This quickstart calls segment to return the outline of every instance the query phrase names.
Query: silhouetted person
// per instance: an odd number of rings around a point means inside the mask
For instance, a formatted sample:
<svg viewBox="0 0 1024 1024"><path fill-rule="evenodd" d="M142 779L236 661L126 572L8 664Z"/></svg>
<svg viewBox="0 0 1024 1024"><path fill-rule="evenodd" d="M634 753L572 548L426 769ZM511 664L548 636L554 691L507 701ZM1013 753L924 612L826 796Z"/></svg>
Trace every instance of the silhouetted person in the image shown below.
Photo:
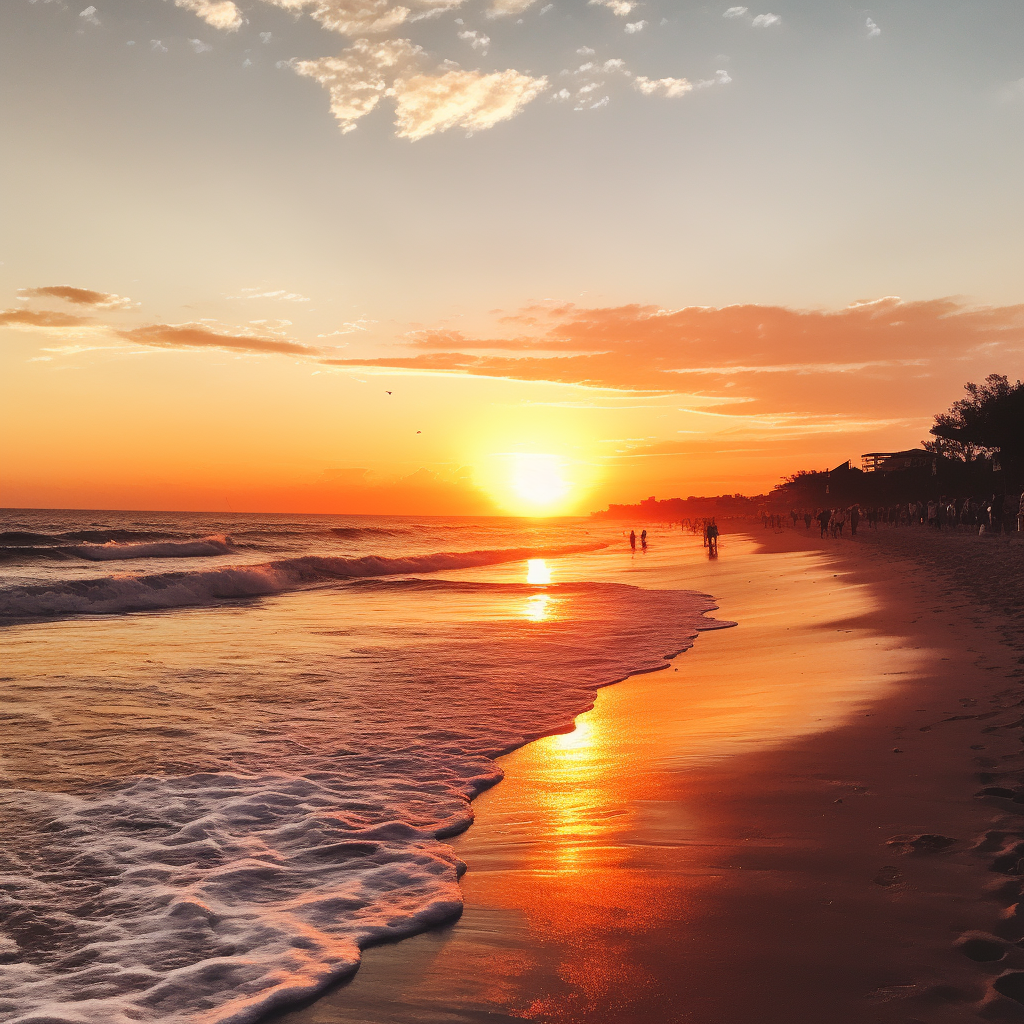
<svg viewBox="0 0 1024 1024"><path fill-rule="evenodd" d="M831 511L828 509L821 509L816 517L820 527L820 537L825 538L827 534L831 517Z"/></svg>
<svg viewBox="0 0 1024 1024"><path fill-rule="evenodd" d="M709 557L715 557L718 553L717 546L718 542L719 530L713 519L707 526L707 540L709 552Z"/></svg>
<svg viewBox="0 0 1024 1024"><path fill-rule="evenodd" d="M641 533L641 544L642 550L647 550L647 532L645 528Z"/></svg>
<svg viewBox="0 0 1024 1024"><path fill-rule="evenodd" d="M631 530L629 536L629 541L631 549L635 552L636 546L636 536L635 531Z"/></svg>
<svg viewBox="0 0 1024 1024"><path fill-rule="evenodd" d="M859 505L854 505L850 511L851 536L855 536L857 532L857 529L860 518L860 512Z"/></svg>

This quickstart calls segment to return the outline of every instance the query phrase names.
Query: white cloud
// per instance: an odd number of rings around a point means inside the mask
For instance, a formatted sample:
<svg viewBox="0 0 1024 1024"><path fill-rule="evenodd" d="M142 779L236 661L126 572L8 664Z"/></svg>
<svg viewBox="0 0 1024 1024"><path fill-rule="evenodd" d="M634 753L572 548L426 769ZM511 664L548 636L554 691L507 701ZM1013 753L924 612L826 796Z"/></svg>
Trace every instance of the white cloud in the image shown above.
<svg viewBox="0 0 1024 1024"><path fill-rule="evenodd" d="M150 42L151 50L154 52L161 52L165 53L168 52L168 48L163 44L161 40L155 39L151 39Z"/></svg>
<svg viewBox="0 0 1024 1024"><path fill-rule="evenodd" d="M391 91L396 99L396 122L397 136L416 140L457 126L472 131L487 129L500 122L512 118L547 87L548 81L546 77L536 78L511 69L487 75L478 71L450 71L438 76L420 75L396 81Z"/></svg>
<svg viewBox="0 0 1024 1024"><path fill-rule="evenodd" d="M869 17L866 21L866 27L868 31L868 38L873 38L878 36L882 33L880 27Z"/></svg>
<svg viewBox="0 0 1024 1024"><path fill-rule="evenodd" d="M100 26L101 22L97 16L97 8L94 6L90 6L80 12L79 18L86 22L95 26Z"/></svg>
<svg viewBox="0 0 1024 1024"><path fill-rule="evenodd" d="M743 16L748 13L748 7L735 6L729 8L724 12L723 17L728 18L738 18Z"/></svg>
<svg viewBox="0 0 1024 1024"><path fill-rule="evenodd" d="M260 39L263 44L270 44L272 37L272 33L268 31L264 32L260 32L259 35Z"/></svg>
<svg viewBox="0 0 1024 1024"><path fill-rule="evenodd" d="M637 76L634 80L634 87L645 96L659 95L671 98L683 96L692 91L695 86L685 78L665 78L653 80L643 76Z"/></svg>
<svg viewBox="0 0 1024 1024"><path fill-rule="evenodd" d="M230 0L174 0L176 6L194 13L212 27L228 31L235 31L239 29L245 20L237 6Z"/></svg>
<svg viewBox="0 0 1024 1024"><path fill-rule="evenodd" d="M550 3L542 7L539 13L542 15L546 14L554 8L554 3Z"/></svg>
<svg viewBox="0 0 1024 1024"><path fill-rule="evenodd" d="M695 89L705 89L717 85L725 85L732 82L731 77L726 70L717 70L713 79L700 80L694 86Z"/></svg>
<svg viewBox="0 0 1024 1024"><path fill-rule="evenodd" d="M634 8L638 5L630 0L588 0L588 5L597 5L604 6L611 10L615 15L622 17L628 16Z"/></svg>
<svg viewBox="0 0 1024 1024"><path fill-rule="evenodd" d="M189 39L188 41L194 52L198 54L211 51L213 46L198 39Z"/></svg>
<svg viewBox="0 0 1024 1024"><path fill-rule="evenodd" d="M526 10L536 2L536 0L493 0L492 4L487 13L488 18L497 18L511 16L520 14Z"/></svg>
<svg viewBox="0 0 1024 1024"><path fill-rule="evenodd" d="M293 302L310 302L309 298L297 293L289 292L284 289L270 290L261 290L257 288L242 288L240 296L229 296L229 298L254 299L269 299ZM251 321L255 323L265 323L265 321Z"/></svg>
<svg viewBox="0 0 1024 1024"><path fill-rule="evenodd" d="M583 46L576 50L577 55L582 56L591 56L595 55L596 51L588 46Z"/></svg>
<svg viewBox="0 0 1024 1024"><path fill-rule="evenodd" d="M643 31L647 27L648 23L646 20L641 20L634 23L627 23L624 27L624 31L628 34L635 34Z"/></svg>
<svg viewBox="0 0 1024 1024"><path fill-rule="evenodd" d="M303 76L310 77L329 90L331 111L341 127L343 133L354 129L358 120L375 108L390 85L392 76L402 72L423 54L423 49L406 39L394 39L377 42L361 39L344 51L340 57L328 57L315 60L282 62Z"/></svg>
<svg viewBox="0 0 1024 1024"><path fill-rule="evenodd" d="M325 28L344 34L369 33L381 33L391 31L408 19L411 13L410 9L403 6L391 7L388 0L264 0L274 6L297 13L308 9L310 16Z"/></svg>
<svg viewBox="0 0 1024 1024"><path fill-rule="evenodd" d="M755 16L752 21L753 27L770 27L779 25L782 21L781 16L769 13Z"/></svg>
<svg viewBox="0 0 1024 1024"><path fill-rule="evenodd" d="M465 30L457 32L458 38L468 43L475 50L480 51L483 55L487 54L491 41L490 37L483 33L473 30Z"/></svg>

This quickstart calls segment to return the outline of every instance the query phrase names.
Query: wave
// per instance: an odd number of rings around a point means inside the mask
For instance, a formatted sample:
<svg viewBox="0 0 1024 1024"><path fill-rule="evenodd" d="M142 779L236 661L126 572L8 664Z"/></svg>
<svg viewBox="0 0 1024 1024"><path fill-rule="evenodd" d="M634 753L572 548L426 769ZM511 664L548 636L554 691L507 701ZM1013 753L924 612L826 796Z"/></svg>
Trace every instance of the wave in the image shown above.
<svg viewBox="0 0 1024 1024"><path fill-rule="evenodd" d="M443 553L397 557L371 555L359 557L306 556L253 565L239 565L189 571L117 576L86 580L64 580L49 584L19 586L0 589L0 618L46 617L85 614L114 614L216 604L226 600L268 596L331 581L456 570L536 558L549 558L597 550L607 546L601 543L540 549L525 548Z"/></svg>
<svg viewBox="0 0 1024 1024"><path fill-rule="evenodd" d="M23 1024L247 1024L316 993L357 968L361 950L457 918L463 906L458 880L466 867L445 840L471 825L473 797L503 777L495 758L539 736L572 730L574 717L592 706L597 688L636 672L656 670L692 644L699 630L726 625L703 617L714 602L704 595L597 583L555 585L549 593L562 612L549 618L470 616L454 632L448 623L394 622L354 659L326 633L302 654L299 637L268 630L257 682L249 662L233 672L218 658L177 671L145 665L138 695L148 704L142 724L136 707L103 708L102 783L73 793L31 788L58 741L64 771L98 763L92 722L71 730L59 710L98 692L62 665L44 688L28 677L37 726L19 731L26 776L0 790L0 823L9 842L0 854L0 906L6 918L0 953L0 1018ZM465 582L365 579L359 587L467 587ZM361 602L360 594L344 594L324 610L324 627L346 624L345 605ZM123 679L105 681L118 705L124 701ZM111 770L119 764L129 771L118 781Z"/></svg>
<svg viewBox="0 0 1024 1024"><path fill-rule="evenodd" d="M78 556L93 561L121 560L139 558L205 557L227 554L236 549L230 538L225 535L212 535L200 539L179 541L166 541L154 543L126 543L111 541L101 544L86 544L66 549Z"/></svg>
<svg viewBox="0 0 1024 1024"><path fill-rule="evenodd" d="M74 531L50 534L22 531L10 531L0 532L0 547L45 546L61 546L73 541L99 544L104 544L112 542L130 542L168 540L186 536L180 533L164 531L141 531L126 529L105 529Z"/></svg>
<svg viewBox="0 0 1024 1024"><path fill-rule="evenodd" d="M218 556L234 552L238 546L227 535L212 535L207 537L184 540L165 540L153 542L125 542L112 540L102 543L91 543L71 545L47 544L16 544L0 547L0 562L18 562L39 560L64 561L77 558L95 562L150 558L185 558Z"/></svg>

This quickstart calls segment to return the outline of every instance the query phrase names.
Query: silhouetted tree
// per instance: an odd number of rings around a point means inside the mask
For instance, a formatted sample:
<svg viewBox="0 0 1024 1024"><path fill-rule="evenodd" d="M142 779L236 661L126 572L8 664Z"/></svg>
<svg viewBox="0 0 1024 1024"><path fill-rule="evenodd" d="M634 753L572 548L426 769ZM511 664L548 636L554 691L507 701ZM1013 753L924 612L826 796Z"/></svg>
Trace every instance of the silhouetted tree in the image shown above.
<svg viewBox="0 0 1024 1024"><path fill-rule="evenodd" d="M969 383L964 386L969 397L956 401L948 412L937 415L930 432L937 440L924 443L927 449L947 457L969 462L984 453L1000 452L1003 461L1019 466L1024 458L1024 385L1019 381L1012 385L1004 375L990 374L981 385Z"/></svg>

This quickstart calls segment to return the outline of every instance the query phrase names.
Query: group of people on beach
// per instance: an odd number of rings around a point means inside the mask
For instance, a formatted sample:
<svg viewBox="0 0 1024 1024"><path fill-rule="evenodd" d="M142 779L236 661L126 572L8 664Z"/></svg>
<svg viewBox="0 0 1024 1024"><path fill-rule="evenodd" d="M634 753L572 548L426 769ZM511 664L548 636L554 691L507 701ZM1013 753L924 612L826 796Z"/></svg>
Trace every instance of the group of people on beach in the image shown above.
<svg viewBox="0 0 1024 1024"><path fill-rule="evenodd" d="M994 535L1024 532L1024 494L1017 496L995 495L985 498L974 497L950 498L943 496L936 499L914 501L889 506L861 507L859 503L846 507L791 510L788 515L762 510L761 517L764 528L782 529L788 517L795 529L801 520L808 531L816 522L822 537L842 538L848 524L850 536L855 536L862 521L871 529L878 529L880 525L895 528L924 525L936 529Z"/></svg>
<svg viewBox="0 0 1024 1024"><path fill-rule="evenodd" d="M717 557L718 551L718 539L720 531L714 517L698 519L684 519L681 523L681 529L685 532L688 528L693 535L699 532L703 534L703 546L708 549L709 557ZM647 529L642 529L639 539L642 551L646 551L648 546L647 535ZM631 529L629 535L629 543L631 550L635 552L637 547L637 536L635 530Z"/></svg>
<svg viewBox="0 0 1024 1024"><path fill-rule="evenodd" d="M629 536L629 542L631 550L635 551L637 544L637 537L635 531L631 529ZM648 546L647 539L647 530L643 529L640 536L641 550L646 551Z"/></svg>

